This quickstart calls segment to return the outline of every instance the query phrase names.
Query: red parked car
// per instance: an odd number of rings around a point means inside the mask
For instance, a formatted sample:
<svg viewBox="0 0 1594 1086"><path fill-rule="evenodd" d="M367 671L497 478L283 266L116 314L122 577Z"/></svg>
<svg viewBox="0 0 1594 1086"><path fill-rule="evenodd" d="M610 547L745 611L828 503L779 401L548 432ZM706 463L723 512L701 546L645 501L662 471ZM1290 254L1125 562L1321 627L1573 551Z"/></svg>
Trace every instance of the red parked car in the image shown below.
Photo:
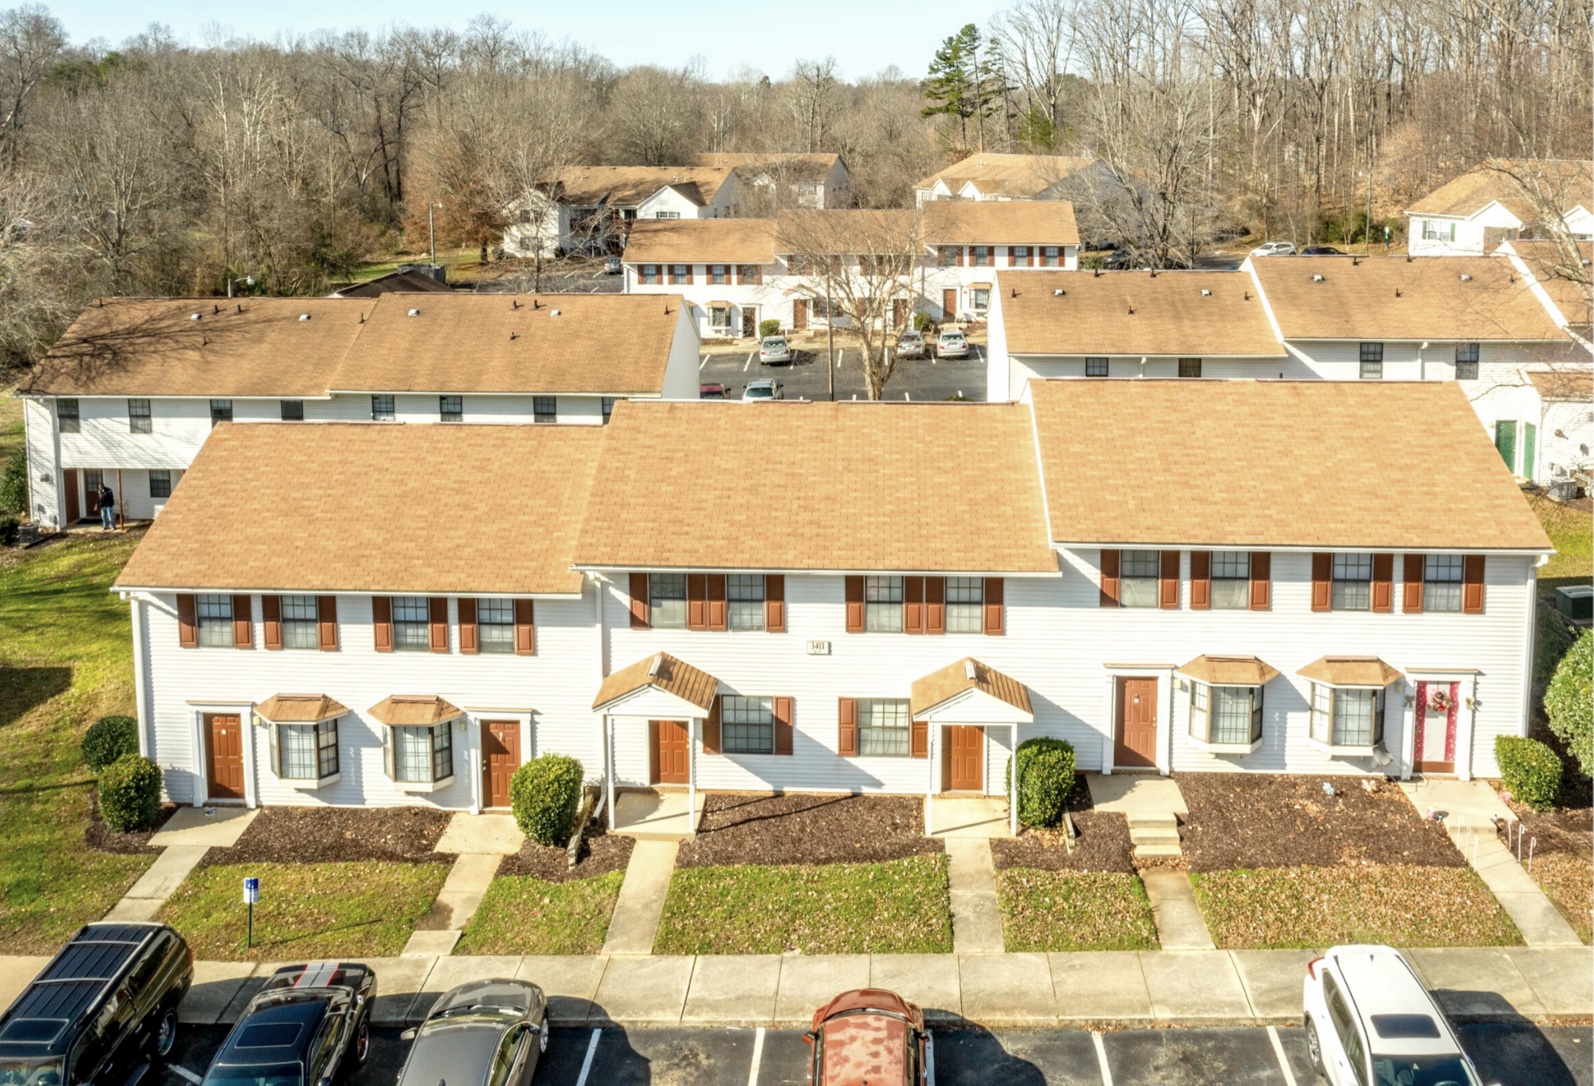
<svg viewBox="0 0 1594 1086"><path fill-rule="evenodd" d="M922 1010L889 990L866 988L841 993L813 1014L812 1031L804 1035L813 1048L809 1079L812 1086L924 1086L928 1081L927 1056L928 1040Z"/></svg>

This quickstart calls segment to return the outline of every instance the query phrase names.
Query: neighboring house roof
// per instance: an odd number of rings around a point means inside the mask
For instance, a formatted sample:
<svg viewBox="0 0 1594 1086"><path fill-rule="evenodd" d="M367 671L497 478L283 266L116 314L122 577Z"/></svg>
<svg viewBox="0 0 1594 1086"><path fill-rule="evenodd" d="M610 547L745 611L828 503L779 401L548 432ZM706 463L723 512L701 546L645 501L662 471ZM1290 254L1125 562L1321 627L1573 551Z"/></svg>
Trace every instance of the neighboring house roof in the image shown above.
<svg viewBox="0 0 1594 1086"><path fill-rule="evenodd" d="M341 298L373 298L382 294L395 292L418 293L452 293L454 288L424 273L413 271L395 271L363 282L343 284L335 288L333 296Z"/></svg>
<svg viewBox="0 0 1594 1086"><path fill-rule="evenodd" d="M1075 172L1095 162L1091 156L1078 157L1043 155L977 153L953 163L916 183L915 189L931 189L940 180L954 193L971 180L982 194L1015 197L1034 197Z"/></svg>
<svg viewBox="0 0 1594 1086"><path fill-rule="evenodd" d="M661 394L670 350L679 323L679 295L558 294L554 295L455 294L384 295L371 307L363 329L330 382L335 391L478 393L523 392L609 394Z"/></svg>
<svg viewBox="0 0 1594 1086"><path fill-rule="evenodd" d="M1502 243L1501 249L1513 253L1518 257L1564 319L1573 327L1585 327L1594 321L1594 314L1591 310L1591 288L1594 284L1594 241L1574 242L1576 257L1574 262L1571 249L1563 249L1561 244L1553 240L1516 240Z"/></svg>
<svg viewBox="0 0 1594 1086"><path fill-rule="evenodd" d="M313 723L339 716L350 710L326 694L291 694L283 693L274 696L256 706L255 713L266 720L277 723Z"/></svg>
<svg viewBox="0 0 1594 1086"><path fill-rule="evenodd" d="M1566 341L1566 337L1525 281L1506 260L1488 256L1406 257L1395 256L1366 258L1275 256L1251 260L1252 270L1285 340L1446 341Z"/></svg>
<svg viewBox="0 0 1594 1086"><path fill-rule="evenodd" d="M1020 404L992 404L639 402L616 403L599 471L603 482L592 494L576 553L577 565L603 568L1056 573L1057 563L1048 546L1028 411ZM801 487L769 486L726 466L751 462L812 466Z"/></svg>
<svg viewBox="0 0 1594 1086"><path fill-rule="evenodd" d="M656 689L705 710L711 707L718 690L718 681L715 677L664 652L658 652L612 673L603 679L592 706L596 709L644 689Z"/></svg>
<svg viewBox="0 0 1594 1086"><path fill-rule="evenodd" d="M1076 355L1282 357L1286 354L1273 330L1257 290L1248 276L1233 272L1181 271L1156 273L1133 271L1100 272L1032 271L1009 275L1004 269L998 276L1001 312L1010 355Z"/></svg>
<svg viewBox="0 0 1594 1086"><path fill-rule="evenodd" d="M590 205L605 204L615 207L638 206L666 186L695 186L688 196L701 206L711 202L733 171L728 167L676 166L660 167L638 166L572 166L557 171L546 181L554 187L557 202L569 205Z"/></svg>
<svg viewBox="0 0 1594 1086"><path fill-rule="evenodd" d="M664 263L681 262L753 264L769 264L775 260L776 222L770 219L730 219L678 219L672 220L640 219L631 224L624 254L626 263Z"/></svg>
<svg viewBox="0 0 1594 1086"><path fill-rule="evenodd" d="M1064 545L1266 548L1274 547L1548 551L1550 543L1458 383L1442 382L1053 379L1029 381L1053 540Z"/></svg>
<svg viewBox="0 0 1594 1086"><path fill-rule="evenodd" d="M1414 203L1406 211L1406 215L1470 218L1494 203L1498 203L1524 224L1536 223L1544 217L1540 209L1547 204L1558 205L1563 214L1579 206L1589 207L1591 191L1594 187L1594 164L1587 160L1519 160L1499 159L1484 163L1446 183Z"/></svg>
<svg viewBox="0 0 1594 1086"><path fill-rule="evenodd" d="M338 298L184 299L106 298L84 310L45 356L19 383L21 393L74 396L119 396L300 397L325 395L330 376L362 330L361 317L372 303Z"/></svg>
<svg viewBox="0 0 1594 1086"><path fill-rule="evenodd" d="M745 176L778 175L793 181L823 181L842 158L836 153L744 152L740 153L721 152L692 155L692 166L736 169Z"/></svg>
<svg viewBox="0 0 1594 1086"><path fill-rule="evenodd" d="M368 713L379 722L391 726L428 726L455 719L464 715L464 711L437 695L391 695L369 709Z"/></svg>
<svg viewBox="0 0 1594 1086"><path fill-rule="evenodd" d="M580 591L582 577L570 569L573 547L606 429L596 426L332 423L222 423L213 430L116 583L135 588L458 594L564 594ZM247 531L218 531L216 526L234 522L246 518ZM493 468L513 465L513 479Z"/></svg>
<svg viewBox="0 0 1594 1086"><path fill-rule="evenodd" d="M1006 703L1027 716L1033 712L1029 692L1023 683L970 657L966 657L912 681L910 688L910 707L912 714L916 717L967 691L977 691Z"/></svg>
<svg viewBox="0 0 1594 1086"><path fill-rule="evenodd" d="M1594 403L1594 372L1585 369L1529 370L1526 375L1538 392L1541 400L1548 402L1571 402Z"/></svg>
<svg viewBox="0 0 1594 1086"><path fill-rule="evenodd" d="M975 244L1078 245L1079 237L1072 203L1065 201L932 201L924 206L921 233L925 244Z"/></svg>

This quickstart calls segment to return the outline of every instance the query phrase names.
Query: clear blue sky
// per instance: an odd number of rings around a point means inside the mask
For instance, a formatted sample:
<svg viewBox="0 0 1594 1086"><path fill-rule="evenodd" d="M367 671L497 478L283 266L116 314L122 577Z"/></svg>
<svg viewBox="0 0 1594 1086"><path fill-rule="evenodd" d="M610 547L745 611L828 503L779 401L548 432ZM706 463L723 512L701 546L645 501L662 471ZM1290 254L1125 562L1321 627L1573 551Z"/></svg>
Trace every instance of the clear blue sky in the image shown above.
<svg viewBox="0 0 1594 1086"><path fill-rule="evenodd" d="M168 25L179 41L201 44L207 24L218 24L230 33L271 41L283 33L299 35L322 29L377 29L394 24L445 25L461 30L476 13L487 12L509 20L517 30L540 30L555 40L570 39L587 45L622 66L647 62L674 67L701 55L712 78L724 77L746 64L775 77L785 74L796 59L835 57L847 79L873 74L893 64L912 77L922 76L937 45L967 22L985 23L1003 4L997 0L803 0L795 3L750 3L745 0L701 0L676 4L635 0L557 0L553 3L448 3L395 0L366 4L280 0L231 7L172 0L43 0L77 43L99 38L114 46L156 21Z"/></svg>

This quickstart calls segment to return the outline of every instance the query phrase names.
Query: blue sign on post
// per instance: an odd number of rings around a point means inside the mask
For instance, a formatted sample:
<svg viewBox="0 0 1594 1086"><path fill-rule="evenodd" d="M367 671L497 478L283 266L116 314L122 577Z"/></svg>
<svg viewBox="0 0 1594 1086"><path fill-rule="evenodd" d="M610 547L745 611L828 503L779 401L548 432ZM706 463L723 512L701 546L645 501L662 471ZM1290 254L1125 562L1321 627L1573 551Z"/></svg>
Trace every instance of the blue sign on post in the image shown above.
<svg viewBox="0 0 1594 1086"><path fill-rule="evenodd" d="M243 881L243 899L248 908L247 932L246 937L246 948L252 948L253 916L253 909L259 898L260 881L258 877L246 877Z"/></svg>

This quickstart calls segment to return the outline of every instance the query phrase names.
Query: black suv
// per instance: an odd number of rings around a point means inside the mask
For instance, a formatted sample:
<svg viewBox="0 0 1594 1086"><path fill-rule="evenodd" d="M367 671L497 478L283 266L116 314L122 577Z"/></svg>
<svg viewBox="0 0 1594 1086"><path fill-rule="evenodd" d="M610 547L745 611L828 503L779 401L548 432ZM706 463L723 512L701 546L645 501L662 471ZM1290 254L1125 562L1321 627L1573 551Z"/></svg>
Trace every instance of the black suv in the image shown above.
<svg viewBox="0 0 1594 1086"><path fill-rule="evenodd" d="M287 966L277 970L250 1002L215 1057L203 1080L203 1086L326 1086L336 1080L342 1070L352 1070L367 1059L370 1043L370 1011L376 992L374 972L365 965L330 961Z"/></svg>
<svg viewBox="0 0 1594 1086"><path fill-rule="evenodd" d="M193 980L193 956L184 940L171 928L155 923L101 922L83 927L0 1018L0 1086L114 1086L137 1082L150 1068L154 1058L169 1054L176 1036L179 1004Z"/></svg>

